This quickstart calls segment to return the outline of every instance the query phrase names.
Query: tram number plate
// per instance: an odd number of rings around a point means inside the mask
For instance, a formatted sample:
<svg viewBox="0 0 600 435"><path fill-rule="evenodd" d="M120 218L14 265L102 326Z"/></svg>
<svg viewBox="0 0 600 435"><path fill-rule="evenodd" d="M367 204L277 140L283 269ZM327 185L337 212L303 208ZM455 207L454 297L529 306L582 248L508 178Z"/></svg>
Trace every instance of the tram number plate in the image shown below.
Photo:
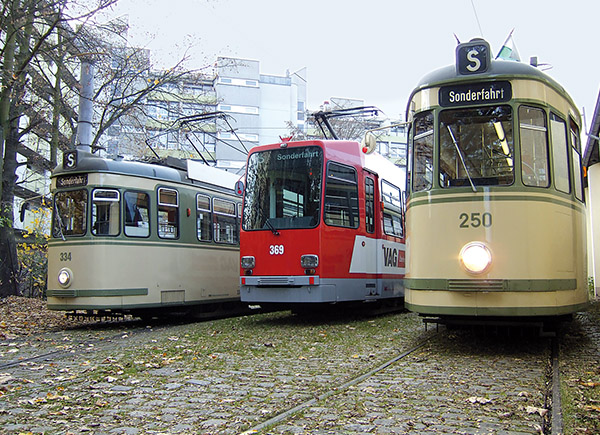
<svg viewBox="0 0 600 435"><path fill-rule="evenodd" d="M270 245L269 250L270 255L283 255L284 253L284 245Z"/></svg>
<svg viewBox="0 0 600 435"><path fill-rule="evenodd" d="M71 253L72 252L60 252L60 253L59 257L61 262L67 261L71 261L72 258Z"/></svg>
<svg viewBox="0 0 600 435"><path fill-rule="evenodd" d="M492 226L492 214L488 212L481 213L477 212L467 214L469 213L461 213L459 216L460 223L459 226L461 228L477 228L482 226L488 228Z"/></svg>

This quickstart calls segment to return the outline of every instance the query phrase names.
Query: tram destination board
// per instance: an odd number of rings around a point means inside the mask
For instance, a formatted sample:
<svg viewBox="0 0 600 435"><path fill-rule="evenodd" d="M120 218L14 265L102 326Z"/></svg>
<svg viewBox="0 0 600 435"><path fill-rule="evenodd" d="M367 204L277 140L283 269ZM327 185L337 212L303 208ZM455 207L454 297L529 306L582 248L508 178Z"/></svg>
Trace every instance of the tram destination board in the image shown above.
<svg viewBox="0 0 600 435"><path fill-rule="evenodd" d="M86 186L88 181L87 174L80 174L78 175L70 175L57 177L56 183L58 188L75 187Z"/></svg>
<svg viewBox="0 0 600 435"><path fill-rule="evenodd" d="M456 85L442 86L439 91L439 98L440 106L447 107L505 102L510 101L512 97L512 88L510 82L506 81L496 81L494 82L489 82L468 84Z"/></svg>

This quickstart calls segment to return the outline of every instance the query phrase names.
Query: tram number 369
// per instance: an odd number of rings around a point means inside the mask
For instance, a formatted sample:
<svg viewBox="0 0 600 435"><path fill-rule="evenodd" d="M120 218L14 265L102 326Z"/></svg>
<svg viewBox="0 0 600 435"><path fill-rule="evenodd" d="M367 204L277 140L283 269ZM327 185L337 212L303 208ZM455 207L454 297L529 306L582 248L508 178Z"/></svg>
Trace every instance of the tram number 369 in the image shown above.
<svg viewBox="0 0 600 435"><path fill-rule="evenodd" d="M269 254L272 255L283 255L284 253L284 245L270 245L269 250Z"/></svg>
<svg viewBox="0 0 600 435"><path fill-rule="evenodd" d="M477 228L482 226L487 228L492 226L492 214L488 212L481 213L477 212L467 214L469 213L461 213L459 216L460 223L459 226L461 228Z"/></svg>

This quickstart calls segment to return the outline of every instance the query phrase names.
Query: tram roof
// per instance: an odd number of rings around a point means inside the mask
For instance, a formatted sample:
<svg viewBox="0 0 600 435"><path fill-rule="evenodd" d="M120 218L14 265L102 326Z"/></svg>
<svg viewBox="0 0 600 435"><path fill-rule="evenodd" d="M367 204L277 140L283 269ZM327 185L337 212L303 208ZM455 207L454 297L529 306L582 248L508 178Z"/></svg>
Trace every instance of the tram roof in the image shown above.
<svg viewBox="0 0 600 435"><path fill-rule="evenodd" d="M600 93L599 95L596 104L591 124L583 159L583 164L587 167L600 162L600 146L598 138L600 135Z"/></svg>
<svg viewBox="0 0 600 435"><path fill-rule="evenodd" d="M520 62L507 60L491 60L490 65L486 73L469 75L467 76L458 74L456 66L454 64L443 67L433 71L422 77L413 91L408 101L410 101L415 93L425 88L443 85L447 83L466 82L474 82L483 81L491 79L524 78L537 80L547 84L566 97L575 108L575 105L572 99L563 86L550 76L539 69L528 64Z"/></svg>
<svg viewBox="0 0 600 435"><path fill-rule="evenodd" d="M220 178L214 176L214 171L219 171L226 172L219 169L207 166L213 176L208 179L201 179L196 176L191 177L186 170L186 162L179 159L171 159L165 163L157 162L147 162L131 161L120 159L110 159L99 157L95 155L83 152L79 152L76 168L71 169L67 169L60 165L54 169L52 176L66 175L71 173L94 172L109 172L115 174L148 178L183 183L191 185L210 184L232 190L234 187L235 180L231 182L231 178L238 178L231 173L227 183L221 182ZM196 165L195 171L197 174L199 170Z"/></svg>

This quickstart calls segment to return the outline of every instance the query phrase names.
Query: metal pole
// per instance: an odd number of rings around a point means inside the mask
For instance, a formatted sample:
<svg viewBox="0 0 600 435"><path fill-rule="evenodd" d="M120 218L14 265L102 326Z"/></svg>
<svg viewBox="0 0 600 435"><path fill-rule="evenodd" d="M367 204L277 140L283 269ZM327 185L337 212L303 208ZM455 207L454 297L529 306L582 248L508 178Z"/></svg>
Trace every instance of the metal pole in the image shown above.
<svg viewBox="0 0 600 435"><path fill-rule="evenodd" d="M80 76L81 92L79 99L79 111L77 131L76 148L79 150L91 153L92 130L93 114L93 100L94 84L93 79L94 71L94 67L92 62L88 60L82 59Z"/></svg>

